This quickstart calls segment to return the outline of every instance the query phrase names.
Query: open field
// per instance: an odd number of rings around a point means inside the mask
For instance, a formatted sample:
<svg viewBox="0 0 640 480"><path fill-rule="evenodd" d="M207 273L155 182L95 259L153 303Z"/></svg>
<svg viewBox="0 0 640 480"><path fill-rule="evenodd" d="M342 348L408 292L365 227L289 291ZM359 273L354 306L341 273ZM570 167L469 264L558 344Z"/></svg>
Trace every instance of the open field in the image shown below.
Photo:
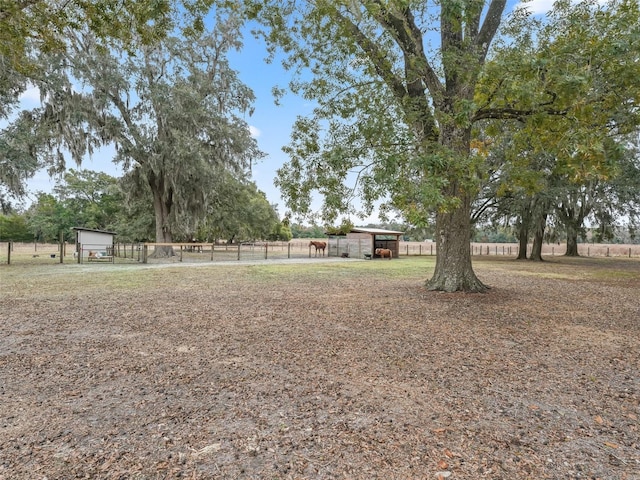
<svg viewBox="0 0 640 480"><path fill-rule="evenodd" d="M25 264L0 267L0 479L172 479L541 479L640 480L640 260L635 258L552 258L545 263L517 262L506 257L475 257L476 272L492 288L486 295L446 294L425 291L423 283L433 270L434 257L411 257L388 261L334 260L309 263L139 266L63 264L54 268Z"/></svg>

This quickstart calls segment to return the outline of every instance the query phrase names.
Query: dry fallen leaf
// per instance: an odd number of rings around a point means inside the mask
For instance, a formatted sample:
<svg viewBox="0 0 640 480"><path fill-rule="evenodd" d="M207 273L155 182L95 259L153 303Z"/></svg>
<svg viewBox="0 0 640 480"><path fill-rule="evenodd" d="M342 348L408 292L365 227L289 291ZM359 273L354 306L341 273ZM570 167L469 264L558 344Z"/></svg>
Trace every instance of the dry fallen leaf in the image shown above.
<svg viewBox="0 0 640 480"><path fill-rule="evenodd" d="M603 420L601 416L596 416L594 419L595 422L599 424L602 424L603 422Z"/></svg>
<svg viewBox="0 0 640 480"><path fill-rule="evenodd" d="M620 447L616 444L609 442L604 442L604 446L605 445L611 448L616 449Z"/></svg>
<svg viewBox="0 0 640 480"><path fill-rule="evenodd" d="M453 458L455 455L449 449L445 448L444 453L445 456L449 458Z"/></svg>
<svg viewBox="0 0 640 480"><path fill-rule="evenodd" d="M446 470L449 466L449 465L446 461L442 460L441 460L439 461L438 462L438 468L442 470Z"/></svg>

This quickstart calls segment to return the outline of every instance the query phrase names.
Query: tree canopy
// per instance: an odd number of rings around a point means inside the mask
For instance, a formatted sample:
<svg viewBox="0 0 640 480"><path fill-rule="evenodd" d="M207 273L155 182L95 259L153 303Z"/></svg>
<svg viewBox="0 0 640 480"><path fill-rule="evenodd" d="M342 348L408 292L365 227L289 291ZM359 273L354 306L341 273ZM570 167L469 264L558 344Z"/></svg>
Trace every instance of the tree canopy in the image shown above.
<svg viewBox="0 0 640 480"><path fill-rule="evenodd" d="M444 1L435 6L419 2L385 2L377 0L309 2L248 2L251 14L266 26L262 33L275 52L278 47L286 54L285 65L298 75L290 86L305 98L318 102L312 115L297 120L287 152L291 160L279 171L278 182L292 211L309 212L312 197L318 193L324 197L323 211L329 220L350 208L350 199L356 194L364 200L365 214L370 212L376 200L385 200L388 207L400 209L412 223L419 224L435 213L438 258L433 278L427 284L430 289L478 291L486 290L472 270L469 250L471 205L489 171L485 155L471 145L477 134L476 128L491 121L524 121L526 134L532 135L535 128L545 131L545 147L576 174L582 169L601 171L606 157L596 154L605 141L607 130L637 127L637 92L624 93L635 81L638 62L633 63L633 51L637 52L638 2L612 2L606 6L587 1L576 6L559 1L546 23L537 23L521 8L505 23L505 1ZM589 120L597 127L597 134L584 142ZM498 36L498 28L503 24L503 38Z"/></svg>

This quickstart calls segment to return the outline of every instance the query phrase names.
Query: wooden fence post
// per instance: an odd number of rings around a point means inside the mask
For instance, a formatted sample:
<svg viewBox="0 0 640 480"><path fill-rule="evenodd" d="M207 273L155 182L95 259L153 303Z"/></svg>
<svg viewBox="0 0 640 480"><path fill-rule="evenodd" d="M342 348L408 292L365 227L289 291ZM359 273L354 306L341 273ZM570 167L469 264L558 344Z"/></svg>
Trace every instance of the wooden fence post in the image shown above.
<svg viewBox="0 0 640 480"><path fill-rule="evenodd" d="M11 258L12 244L14 242L10 241L8 243L8 258L7 263L9 266L11 262Z"/></svg>

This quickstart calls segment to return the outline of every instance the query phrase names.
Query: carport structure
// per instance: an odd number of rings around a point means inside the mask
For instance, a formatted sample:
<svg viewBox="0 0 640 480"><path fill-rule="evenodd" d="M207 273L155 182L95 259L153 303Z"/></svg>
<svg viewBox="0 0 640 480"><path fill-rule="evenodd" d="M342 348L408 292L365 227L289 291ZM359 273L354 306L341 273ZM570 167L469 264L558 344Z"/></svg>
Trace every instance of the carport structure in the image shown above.
<svg viewBox="0 0 640 480"><path fill-rule="evenodd" d="M328 235L328 256L348 256L354 258L378 258L375 254L375 250L379 248L390 249L393 254L393 258L397 258L399 254L399 247L400 237L405 234L402 232L375 228L357 227L352 229L345 235Z"/></svg>

